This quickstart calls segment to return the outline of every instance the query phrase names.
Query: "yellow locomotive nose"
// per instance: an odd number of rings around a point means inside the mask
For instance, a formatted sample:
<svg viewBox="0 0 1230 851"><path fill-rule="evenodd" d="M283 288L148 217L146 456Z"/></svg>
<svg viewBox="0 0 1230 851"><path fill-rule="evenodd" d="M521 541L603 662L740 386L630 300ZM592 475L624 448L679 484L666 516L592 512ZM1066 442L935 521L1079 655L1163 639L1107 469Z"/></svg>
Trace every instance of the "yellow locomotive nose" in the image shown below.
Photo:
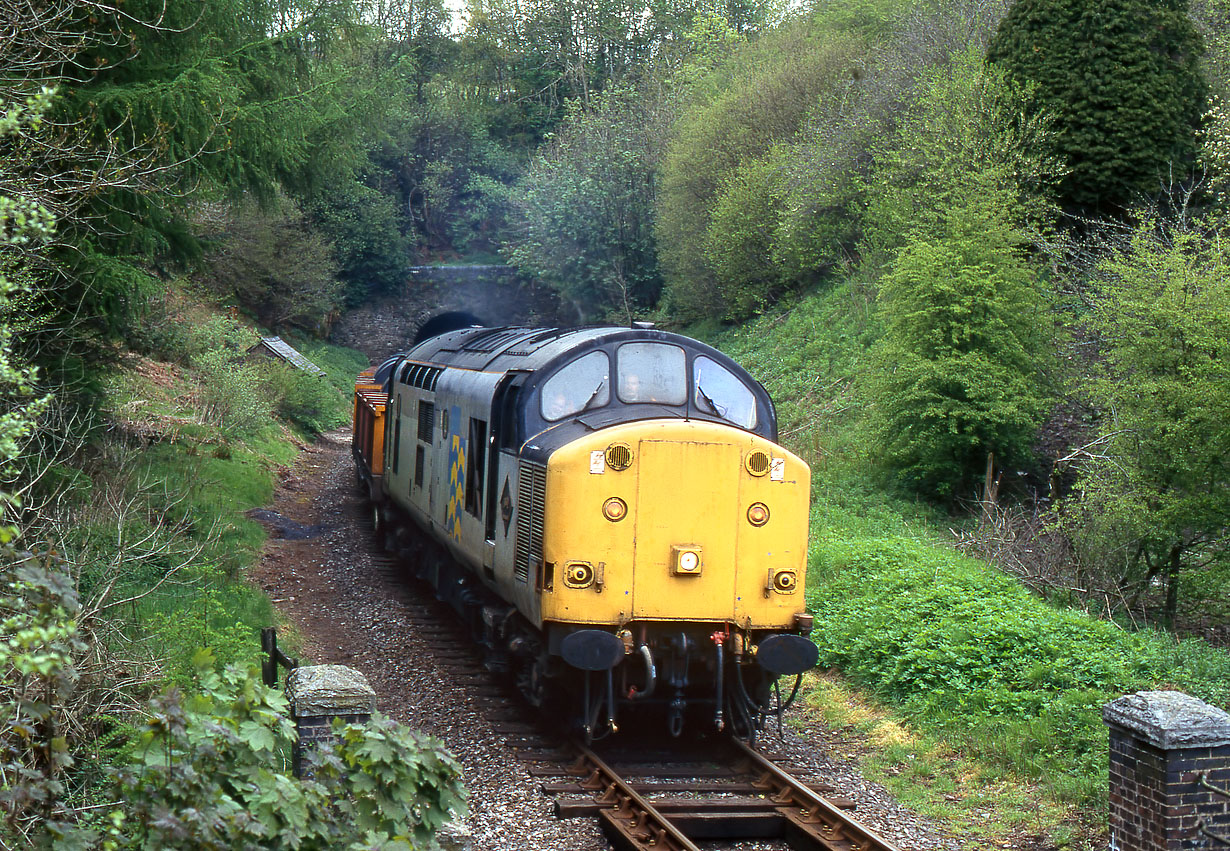
<svg viewBox="0 0 1230 851"><path fill-rule="evenodd" d="M560 623L625 624L632 622L693 622L738 624L744 630L794 629L794 617L803 611L808 495L807 469L801 460L759 438L717 423L674 420L650 420L621 424L557 449L549 462L546 488L549 498L543 529L544 575L556 575L560 588L540 595L542 619ZM577 564L592 565L593 579L573 569Z"/></svg>

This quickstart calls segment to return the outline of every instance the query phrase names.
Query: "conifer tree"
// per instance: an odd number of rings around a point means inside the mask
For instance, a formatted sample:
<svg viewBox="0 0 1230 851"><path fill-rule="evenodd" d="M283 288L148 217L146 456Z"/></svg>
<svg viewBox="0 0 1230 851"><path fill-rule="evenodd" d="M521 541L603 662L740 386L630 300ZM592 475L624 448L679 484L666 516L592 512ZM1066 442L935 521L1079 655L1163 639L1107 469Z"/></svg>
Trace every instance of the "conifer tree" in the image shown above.
<svg viewBox="0 0 1230 851"><path fill-rule="evenodd" d="M1034 105L1056 117L1054 151L1072 169L1060 185L1063 203L1072 212L1112 213L1132 204L1140 195L1153 196L1190 171L1197 148L1197 133L1205 100L1205 87L1199 68L1202 43L1188 16L1188 0L1016 0L1001 24L989 48L988 60L1004 68L1012 79L1032 86Z"/></svg>

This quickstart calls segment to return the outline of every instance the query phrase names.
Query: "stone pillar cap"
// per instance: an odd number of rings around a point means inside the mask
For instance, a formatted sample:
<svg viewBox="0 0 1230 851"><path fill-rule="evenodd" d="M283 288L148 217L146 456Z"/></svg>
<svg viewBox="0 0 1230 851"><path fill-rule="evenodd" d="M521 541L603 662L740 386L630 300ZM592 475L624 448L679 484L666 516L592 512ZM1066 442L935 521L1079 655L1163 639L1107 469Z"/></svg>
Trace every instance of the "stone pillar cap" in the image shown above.
<svg viewBox="0 0 1230 851"><path fill-rule="evenodd" d="M1142 691L1113 700L1102 708L1103 721L1128 729L1153 745L1165 750L1199 747L1215 747L1230 744L1230 714L1182 692L1174 691Z"/></svg>
<svg viewBox="0 0 1230 851"><path fill-rule="evenodd" d="M289 674L285 691L295 717L365 714L373 713L377 696L362 672L346 666L335 665L320 665L294 668Z"/></svg>

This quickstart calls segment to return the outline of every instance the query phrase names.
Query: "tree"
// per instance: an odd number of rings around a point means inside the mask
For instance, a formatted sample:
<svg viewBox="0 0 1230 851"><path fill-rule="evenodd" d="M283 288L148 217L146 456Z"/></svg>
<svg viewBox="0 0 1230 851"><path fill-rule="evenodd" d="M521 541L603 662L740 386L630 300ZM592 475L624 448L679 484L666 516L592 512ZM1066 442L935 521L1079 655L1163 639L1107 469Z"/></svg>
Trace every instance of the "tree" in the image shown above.
<svg viewBox="0 0 1230 851"><path fill-rule="evenodd" d="M326 327L331 314L340 306L343 291L331 245L322 235L307 228L305 218L292 201L282 198L276 205L263 209L252 199L229 207L218 226L222 229L212 234L215 243L206 256L206 267L210 274L207 284L224 299L232 299L255 316L263 326L276 330L291 326L312 330Z"/></svg>
<svg viewBox="0 0 1230 851"><path fill-rule="evenodd" d="M413 242L401 229L407 224L399 214L400 207L394 196L355 180L340 179L327 185L322 191L313 194L311 203L312 223L327 236L333 245L339 268L339 275L345 283L346 302L358 305L372 293L392 293L406 280L413 255Z"/></svg>
<svg viewBox="0 0 1230 851"><path fill-rule="evenodd" d="M1186 228L1151 221L1137 228L1128 245L1100 265L1101 292L1091 324L1100 337L1105 355L1089 391L1101 414L1099 434L1079 480L1076 503L1099 551L1085 553L1118 573L1120 585L1138 599L1156 578L1165 584L1163 619L1173 625L1179 602L1182 574L1225 563L1230 555L1230 334L1230 263L1219 243L1225 235L1218 222L1197 222Z"/></svg>
<svg viewBox="0 0 1230 851"><path fill-rule="evenodd" d="M1052 149L1071 169L1059 187L1066 208L1086 214L1117 213L1132 205L1141 196L1157 197L1175 178L1184 179L1193 167L1206 90L1199 68L1201 41L1188 16L1188 0L1102 0L1017 0L1001 23L988 51L987 60L1003 68L1014 81L1031 87L1033 107L1055 116L1056 128Z"/></svg>
<svg viewBox="0 0 1230 851"><path fill-rule="evenodd" d="M691 83L690 102L674 125L662 165L656 228L671 310L682 318L743 319L780 288L785 276L771 266L774 258L761 252L772 246L783 213L781 199L787 173L782 156L774 157L774 147L791 141L816 103L827 96L839 97L850 67L863 47L856 37L829 32L809 21L796 19L750 43L737 45L710 73ZM725 34L698 20L698 35L720 40ZM759 234L748 230L751 216L761 221Z"/></svg>
<svg viewBox="0 0 1230 851"><path fill-rule="evenodd" d="M902 249L881 284L878 311L885 332L874 348L863 395L870 407L868 429L876 453L910 488L949 501L970 496L992 452L1001 467L1024 461L1046 405L1040 366L1049 341L1046 304L1035 276L1025 261L1018 236L995 197L973 196L940 212L937 231L915 235Z"/></svg>
<svg viewBox="0 0 1230 851"><path fill-rule="evenodd" d="M661 288L653 230L653 207L656 195L655 170L664 133L662 114L640 94L625 90L613 90L595 98L592 111L575 110L514 188L513 201L517 219L513 225L509 253L511 264L548 284L576 305L579 312L590 318L616 318L625 323L655 305Z"/></svg>
<svg viewBox="0 0 1230 851"><path fill-rule="evenodd" d="M859 247L865 266L873 270L891 260L901 246L919 235L939 237L948 231L947 211L982 196L1004 211L1011 225L1024 233L1046 230L1058 215L1050 196L1065 167L1047 150L1055 131L1049 119L1031 113L1019 90L1006 81L1002 71L984 66L975 47L953 55L944 64L921 75L914 85L912 103L900 109L894 131L867 145L874 161L864 187L863 238Z"/></svg>

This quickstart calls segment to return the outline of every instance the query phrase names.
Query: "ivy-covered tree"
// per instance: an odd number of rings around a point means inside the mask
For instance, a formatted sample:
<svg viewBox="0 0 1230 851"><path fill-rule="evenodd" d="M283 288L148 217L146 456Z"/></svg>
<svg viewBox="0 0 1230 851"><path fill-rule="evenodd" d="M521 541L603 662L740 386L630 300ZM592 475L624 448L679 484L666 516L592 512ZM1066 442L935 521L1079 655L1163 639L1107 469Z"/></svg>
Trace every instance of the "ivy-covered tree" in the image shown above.
<svg viewBox="0 0 1230 851"><path fill-rule="evenodd" d="M988 60L1006 70L1011 78L1031 87L1034 106L1053 115L1057 126L1052 148L1070 168L1060 187L1065 206L1071 211L1090 214L1119 212L1144 196L1155 198L1190 175L1197 149L1197 135L1205 103L1205 86L1200 70L1201 40L1189 17L1187 0L1017 0L1001 23L988 51Z"/></svg>

